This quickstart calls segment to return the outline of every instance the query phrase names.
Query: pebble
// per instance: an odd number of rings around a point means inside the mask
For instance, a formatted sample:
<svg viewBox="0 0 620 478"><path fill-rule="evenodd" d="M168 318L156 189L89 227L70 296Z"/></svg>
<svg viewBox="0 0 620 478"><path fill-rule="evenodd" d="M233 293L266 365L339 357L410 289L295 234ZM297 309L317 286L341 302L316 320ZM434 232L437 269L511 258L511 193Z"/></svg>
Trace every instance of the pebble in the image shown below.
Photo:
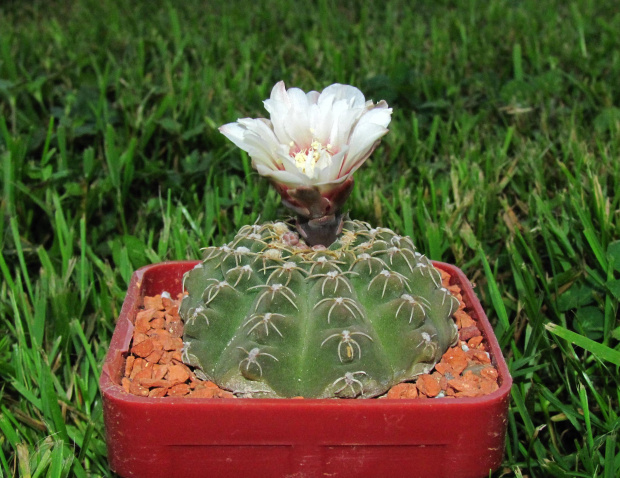
<svg viewBox="0 0 620 478"><path fill-rule="evenodd" d="M161 295L158 295L154 296L145 296L144 299L144 308L147 309L163 310L164 308Z"/></svg>
<svg viewBox="0 0 620 478"><path fill-rule="evenodd" d="M421 375L418 379L416 383L419 392L431 398L437 396L441 392L441 388L437 380L429 375Z"/></svg>
<svg viewBox="0 0 620 478"><path fill-rule="evenodd" d="M449 349L443 356L442 359L444 361L451 367L454 372L454 375L460 375L464 371L468 364L468 357L462 349L457 346Z"/></svg>
<svg viewBox="0 0 620 478"><path fill-rule="evenodd" d="M404 382L394 386L388 391L387 398L394 399L413 399L418 397L418 390L416 384L412 383Z"/></svg>
<svg viewBox="0 0 620 478"><path fill-rule="evenodd" d="M145 357L149 355L153 351L154 347L153 343L151 339L145 339L132 347L131 352L136 356L141 357Z"/></svg>
<svg viewBox="0 0 620 478"><path fill-rule="evenodd" d="M476 325L465 327L464 327L460 329L459 334L459 338L463 341L467 341L473 337L480 336L482 335L480 331Z"/></svg>

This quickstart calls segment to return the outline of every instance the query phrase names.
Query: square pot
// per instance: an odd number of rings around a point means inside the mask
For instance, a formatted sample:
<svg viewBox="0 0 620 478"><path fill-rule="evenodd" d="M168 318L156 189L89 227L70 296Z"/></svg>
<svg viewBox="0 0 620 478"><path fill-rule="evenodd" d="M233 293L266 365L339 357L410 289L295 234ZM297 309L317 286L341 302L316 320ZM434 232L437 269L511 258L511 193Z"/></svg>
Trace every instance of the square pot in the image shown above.
<svg viewBox="0 0 620 478"><path fill-rule="evenodd" d="M472 398L400 399L214 399L175 397L154 398L134 396L125 392L120 385L133 331L133 322L144 296L168 291L173 297L181 291L183 274L195 266L197 261L162 263L144 267L134 273L103 367L100 383L102 393L108 457L111 469L123 477L248 477L377 477L381 476L450 478L483 477L501 465L504 448L510 390L512 380L491 326L468 280L460 269L444 263L433 263L436 267L445 270L459 286L470 315L479 323L493 364L499 372L499 389L485 396Z"/></svg>

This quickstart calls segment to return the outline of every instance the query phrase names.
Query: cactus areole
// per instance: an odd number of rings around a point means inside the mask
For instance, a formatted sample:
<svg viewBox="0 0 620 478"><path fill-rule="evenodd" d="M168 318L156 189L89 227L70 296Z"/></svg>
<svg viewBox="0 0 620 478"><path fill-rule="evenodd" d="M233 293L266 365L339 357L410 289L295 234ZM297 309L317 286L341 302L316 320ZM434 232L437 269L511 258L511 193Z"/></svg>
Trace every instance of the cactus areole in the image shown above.
<svg viewBox="0 0 620 478"><path fill-rule="evenodd" d="M417 252L411 240L384 228L374 229L364 222L349 220L341 209L353 187L353 173L367 159L387 130L392 110L384 102L367 101L356 87L335 84L318 93L286 88L280 81L264 104L272 119L242 119L219 128L222 133L251 156L254 168L273 183L284 204L297 214L293 225L280 222L242 227L232 242L223 246L206 248L204 261L184 276L186 295L179 311L185 322L183 360L197 369L197 375L245 397L361 398L379 396L394 385L430 371L457 338L457 330L451 316L460 302L442 285L441 275L424 255Z"/></svg>

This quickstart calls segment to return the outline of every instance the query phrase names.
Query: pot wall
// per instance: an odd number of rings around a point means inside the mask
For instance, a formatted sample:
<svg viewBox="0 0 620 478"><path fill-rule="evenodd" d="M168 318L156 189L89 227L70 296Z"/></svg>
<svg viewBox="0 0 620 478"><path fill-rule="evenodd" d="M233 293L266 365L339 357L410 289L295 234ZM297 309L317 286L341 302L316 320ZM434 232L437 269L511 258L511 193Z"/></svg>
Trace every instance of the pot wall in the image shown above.
<svg viewBox="0 0 620 478"><path fill-rule="evenodd" d="M443 263L434 264L449 273L462 289L462 294L471 314L479 323L490 351L492 361L499 373L499 389L485 397L417 400L389 399L344 400L147 398L127 394L121 388L120 381L133 330L133 319L144 295L156 295L165 290L175 295L181 291L183 273L193 267L197 261L163 263L145 267L134 273L110 346L101 377L108 456L111 468L123 477L194 477L215 476L238 477L256 476L267 477L375 477L382 476L450 478L488 476L489 470L499 467L503 456L511 378L491 327L469 282L459 269Z"/></svg>

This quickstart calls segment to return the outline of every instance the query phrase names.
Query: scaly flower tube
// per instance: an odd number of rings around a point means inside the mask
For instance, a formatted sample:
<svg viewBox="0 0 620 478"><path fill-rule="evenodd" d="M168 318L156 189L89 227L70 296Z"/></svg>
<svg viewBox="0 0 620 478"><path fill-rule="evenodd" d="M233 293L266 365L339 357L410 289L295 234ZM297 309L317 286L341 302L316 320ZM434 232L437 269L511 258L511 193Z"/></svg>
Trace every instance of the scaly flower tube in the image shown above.
<svg viewBox="0 0 620 478"><path fill-rule="evenodd" d="M221 126L220 131L237 146L249 154L255 169L270 180L282 197L283 203L297 213L297 229L309 245L321 244L327 246L333 242L341 231L343 217L341 208L353 188L353 174L373 152L382 137L387 133L392 111L384 100L376 104L366 99L359 89L348 85L334 84L326 88L320 93L313 91L306 93L297 88L286 89L282 81L274 86L269 99L264 101L265 108L270 114L270 120L246 118Z"/></svg>

